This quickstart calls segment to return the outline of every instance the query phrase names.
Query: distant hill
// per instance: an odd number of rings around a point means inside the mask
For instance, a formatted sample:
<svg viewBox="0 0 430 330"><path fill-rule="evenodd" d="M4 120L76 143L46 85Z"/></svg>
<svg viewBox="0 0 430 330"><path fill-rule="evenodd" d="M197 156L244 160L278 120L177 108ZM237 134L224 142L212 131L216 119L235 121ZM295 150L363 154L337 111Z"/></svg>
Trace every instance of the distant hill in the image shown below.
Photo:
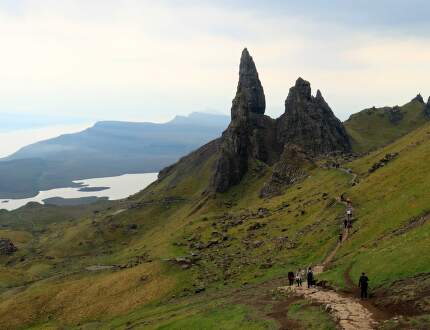
<svg viewBox="0 0 430 330"><path fill-rule="evenodd" d="M73 186L72 180L120 175L127 173L134 173L157 172L161 169L175 162L181 157L211 140L220 136L222 131L227 127L229 120L228 116L200 113L193 113L188 116L178 116L169 122L160 124L110 121L98 122L92 127L78 133L61 135L59 137L39 142L25 147L0 162L0 198L19 198L35 196L40 190L62 187Z"/></svg>
<svg viewBox="0 0 430 330"><path fill-rule="evenodd" d="M417 95L413 100L403 106L385 107L379 108L373 107L352 115L344 124L348 134L350 136L354 152L367 152L384 146L390 143L421 126L430 120L430 101L426 105L421 95Z"/></svg>

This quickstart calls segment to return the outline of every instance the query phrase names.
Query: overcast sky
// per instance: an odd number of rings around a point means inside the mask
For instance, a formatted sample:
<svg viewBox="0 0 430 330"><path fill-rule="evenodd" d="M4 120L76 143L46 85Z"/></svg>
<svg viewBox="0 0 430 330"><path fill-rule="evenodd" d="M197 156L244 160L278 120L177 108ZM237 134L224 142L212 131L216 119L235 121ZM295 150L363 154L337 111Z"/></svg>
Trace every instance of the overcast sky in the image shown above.
<svg viewBox="0 0 430 330"><path fill-rule="evenodd" d="M0 0L0 114L53 117L61 124L100 120L165 121L177 114L185 114L195 111L215 111L228 114L237 84L239 58L242 49L247 46L257 65L267 99L267 115L276 116L281 114L289 88L300 75L311 82L314 92L319 88L336 114L342 119L366 107L403 104L420 92L426 97L430 94L430 1L398 0L267 1L213 1L77 0Z"/></svg>

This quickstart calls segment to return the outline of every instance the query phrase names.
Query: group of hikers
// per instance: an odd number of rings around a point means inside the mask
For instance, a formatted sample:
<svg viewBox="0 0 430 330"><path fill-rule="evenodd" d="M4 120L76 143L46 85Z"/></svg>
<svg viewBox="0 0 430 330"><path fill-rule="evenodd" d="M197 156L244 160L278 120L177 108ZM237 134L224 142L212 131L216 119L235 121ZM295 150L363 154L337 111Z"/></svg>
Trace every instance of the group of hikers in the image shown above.
<svg viewBox="0 0 430 330"><path fill-rule="evenodd" d="M313 272L311 267L305 269L299 269L296 273L292 272L288 272L289 285L293 286L295 282L298 287L301 287L304 279L306 279L308 289L316 285ZM342 202L346 202L346 215L343 226L344 230L348 230L352 228L353 216L353 211L352 202L349 198L345 198L343 193L340 198ZM363 272L359 279L358 285L360 289L360 295L361 299L368 299L368 285L369 279L364 272ZM343 229L339 235L339 243L342 243L343 239Z"/></svg>
<svg viewBox="0 0 430 330"><path fill-rule="evenodd" d="M302 287L303 279L306 278L308 288L316 287L316 282L311 266L307 270L303 269L299 269L296 273L292 272L288 272L289 285L292 286L296 283L297 287ZM368 285L369 279L365 273L363 272L359 279L358 285L360 289L360 299L368 299Z"/></svg>
<svg viewBox="0 0 430 330"><path fill-rule="evenodd" d="M290 286L294 285L295 282L298 287L301 287L304 279L305 278L307 282L307 287L310 288L316 284L314 278L313 272L311 267L307 268L309 269L299 269L296 273L292 272L289 272L288 275L289 284Z"/></svg>

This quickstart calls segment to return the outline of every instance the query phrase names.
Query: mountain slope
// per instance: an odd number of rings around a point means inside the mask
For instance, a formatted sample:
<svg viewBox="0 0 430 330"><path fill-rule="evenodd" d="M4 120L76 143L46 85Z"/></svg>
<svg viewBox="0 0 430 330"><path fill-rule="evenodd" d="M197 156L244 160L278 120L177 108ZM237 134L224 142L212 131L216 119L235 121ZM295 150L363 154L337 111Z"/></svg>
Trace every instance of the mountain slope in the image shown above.
<svg viewBox="0 0 430 330"><path fill-rule="evenodd" d="M426 105L420 95L419 95L410 102L402 106L377 108L373 107L352 115L344 124L353 144L353 150L356 152L365 152L382 147L394 141L424 124L430 120L430 99Z"/></svg>
<svg viewBox="0 0 430 330"><path fill-rule="evenodd" d="M129 173L157 172L164 167L173 163L182 156L197 148L203 144L219 136L228 123L227 116L194 113L187 117L179 116L166 124L114 122L99 122L92 127L80 133L64 135L27 146L0 162L0 198L18 198L34 196L40 190L71 186L73 180L98 177L114 176Z"/></svg>
<svg viewBox="0 0 430 330"><path fill-rule="evenodd" d="M430 181L430 122L391 144L364 157L351 161L350 155L337 149L336 145L347 145L340 135L333 145L336 152L315 154L313 149L303 155L307 165L298 180L280 183L282 188L270 198L262 198L261 191L266 184L278 178L281 163L289 167L291 159L283 156L274 162L266 162L253 156L246 158L246 169L239 180L222 193L210 189L223 151L223 138L212 141L161 172L159 180L140 193L84 216L79 220L49 223L36 232L16 227L9 221L9 227L0 231L0 235L15 241L18 250L14 255L0 256L0 327L6 328L139 329L274 329L284 326L291 328L334 328L333 322L324 311L303 301L277 294L275 289L284 283L288 272L320 263L336 248L345 212L338 198L342 195L352 198L355 219L351 233L323 274L317 278L329 280L329 285L354 295L358 273L364 271L369 274L373 298L368 301L380 320L391 319L394 329L399 327L394 316L403 315L402 326L424 328L429 320L429 255L430 231L428 219L430 196L427 188ZM259 144L244 138L245 147L252 151ZM391 159L369 172L382 158ZM336 122L325 128L330 132L337 126ZM303 168L293 160L293 167L298 170ZM351 171L358 175L353 185ZM114 267L93 271L102 265ZM310 107L297 107L296 111L305 111ZM318 123L307 120L304 127ZM397 156L384 157L389 153Z"/></svg>

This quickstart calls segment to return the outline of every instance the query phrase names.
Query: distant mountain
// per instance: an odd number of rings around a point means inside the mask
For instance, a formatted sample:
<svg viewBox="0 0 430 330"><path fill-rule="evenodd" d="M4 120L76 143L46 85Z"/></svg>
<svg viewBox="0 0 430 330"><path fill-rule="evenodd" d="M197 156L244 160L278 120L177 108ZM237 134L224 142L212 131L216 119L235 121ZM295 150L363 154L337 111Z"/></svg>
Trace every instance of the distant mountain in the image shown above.
<svg viewBox="0 0 430 330"><path fill-rule="evenodd" d="M188 116L178 116L169 122L160 124L110 121L98 122L92 127L78 133L64 135L27 146L8 157L0 160L0 198L20 198L34 196L41 190L63 187L73 186L72 180L119 175L127 173L134 173L157 172L161 169L175 162L181 157L211 140L220 136L229 123L229 116L200 113L193 113Z"/></svg>

